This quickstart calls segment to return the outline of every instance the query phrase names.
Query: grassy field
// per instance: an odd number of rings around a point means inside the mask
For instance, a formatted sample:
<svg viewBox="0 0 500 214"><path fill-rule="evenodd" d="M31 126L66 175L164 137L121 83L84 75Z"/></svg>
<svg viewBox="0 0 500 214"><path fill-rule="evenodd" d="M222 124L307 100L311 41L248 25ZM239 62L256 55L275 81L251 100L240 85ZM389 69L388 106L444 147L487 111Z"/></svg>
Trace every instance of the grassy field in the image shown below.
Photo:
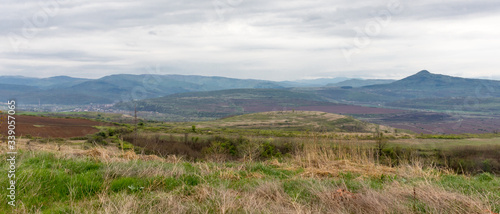
<svg viewBox="0 0 500 214"><path fill-rule="evenodd" d="M274 112L241 116L215 121L192 123L140 123L135 134L133 126L97 127L102 131L79 140L27 138L18 140L17 208L13 209L8 205L6 196L0 198L0 213L491 213L500 213L500 179L495 162L490 163L493 168L483 168L482 164L472 166L470 171L459 170L450 162L438 162L452 156L468 161L499 160L495 153L500 145L499 137L491 136L480 138L454 139L423 139L385 127L363 124L363 132L350 132L341 128L356 121L344 116L311 112L289 112L296 115L285 115ZM8 165L4 160L0 165L0 174L7 175ZM0 176L0 185L7 186L7 176ZM469 152L462 156L462 151L479 151L481 155ZM7 148L3 143L0 154L5 154ZM262 134L259 130L269 130Z"/></svg>

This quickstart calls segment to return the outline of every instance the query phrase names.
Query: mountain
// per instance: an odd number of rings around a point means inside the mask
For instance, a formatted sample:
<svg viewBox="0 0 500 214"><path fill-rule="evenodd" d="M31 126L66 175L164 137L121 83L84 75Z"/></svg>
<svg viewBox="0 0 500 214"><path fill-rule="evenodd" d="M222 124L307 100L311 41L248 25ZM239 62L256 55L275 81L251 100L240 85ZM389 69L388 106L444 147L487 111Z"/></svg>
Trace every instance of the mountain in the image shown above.
<svg viewBox="0 0 500 214"><path fill-rule="evenodd" d="M35 78L20 76L0 76L0 84L5 84L18 85L36 87L43 89L60 88L69 87L89 80L91 79L75 78L67 76L58 76L46 78Z"/></svg>
<svg viewBox="0 0 500 214"><path fill-rule="evenodd" d="M112 103L137 99L143 99L159 97L172 94L188 92L222 90L226 89L245 88L284 88L280 84L270 81L246 79L237 79L221 77L214 77L186 75L157 75L145 74L141 75L121 74L102 77L99 79L81 79L64 76L60 76L48 78L31 78L19 76L6 76L0 77L0 84L3 82L9 82L16 86L19 90L7 91L18 99L20 104L36 104L40 103L45 104L80 105L94 103ZM31 88L31 91L24 93L23 85L26 89Z"/></svg>
<svg viewBox="0 0 500 214"><path fill-rule="evenodd" d="M283 86L277 82L261 80L247 79L239 79L222 77L212 76L207 76L185 75L165 75L164 77L168 79L183 82L191 83L197 85L199 91L208 91L229 89L246 88L283 88Z"/></svg>
<svg viewBox="0 0 500 214"><path fill-rule="evenodd" d="M349 79L350 78L342 77L338 77L336 78L329 78L309 79L304 80L288 81L282 81L278 83L282 85L282 86L289 87L321 87L326 86L329 84L333 84L344 81Z"/></svg>
<svg viewBox="0 0 500 214"><path fill-rule="evenodd" d="M39 90L37 87L27 86L22 85L4 84L0 84L0 100L2 100L2 104L8 100L12 99L16 99L20 96L24 94L28 94L33 93Z"/></svg>
<svg viewBox="0 0 500 214"><path fill-rule="evenodd" d="M429 98L444 97L476 97L480 98L489 97L500 97L500 81L476 79L470 79L437 74L433 74L426 70L422 70L416 74L395 82L386 84L366 86L362 87L363 91L375 94L395 97L403 99Z"/></svg>
<svg viewBox="0 0 500 214"><path fill-rule="evenodd" d="M461 78L431 73L425 70L406 78L389 83L350 88L328 87L292 87L285 84L319 85L334 81L338 81L344 78L308 80L285 83L261 80L243 79L187 75L155 75L145 74L141 75L121 74L107 76L97 79L84 79L61 76L41 79L16 76L0 77L0 98L7 99L15 97L20 104L52 104L67 105L104 104L165 97L170 102L180 102L189 101L189 105L199 106L203 108L207 99L234 100L252 103L249 99L240 100L237 96L256 98L255 105L264 103L268 106L274 106L270 110L281 107L302 105L298 101L313 101L333 103L355 104L409 108L413 106L437 106L441 109L448 109L447 103L467 102L472 97L474 102L479 100L484 103L494 103L475 106L482 106L480 111L489 111L498 107L490 108L497 101L487 100L494 97L500 97L500 81ZM358 85L378 83L392 80L348 80L338 85ZM230 106L236 107L233 101L211 105L213 109ZM245 89L244 95L232 93L232 89ZM301 97L292 102L290 96L296 96ZM195 98L188 92L208 92L195 94ZM283 99L287 100L283 105L279 104ZM454 99L445 102L438 99ZM218 103L213 100L209 103ZM151 111L160 107L156 106ZM177 96L168 96L182 94Z"/></svg>
<svg viewBox="0 0 500 214"><path fill-rule="evenodd" d="M391 83L396 81L397 80L383 79L350 79L337 83L329 84L326 86L331 87L344 87L348 86L353 87L360 87L372 85L385 84Z"/></svg>

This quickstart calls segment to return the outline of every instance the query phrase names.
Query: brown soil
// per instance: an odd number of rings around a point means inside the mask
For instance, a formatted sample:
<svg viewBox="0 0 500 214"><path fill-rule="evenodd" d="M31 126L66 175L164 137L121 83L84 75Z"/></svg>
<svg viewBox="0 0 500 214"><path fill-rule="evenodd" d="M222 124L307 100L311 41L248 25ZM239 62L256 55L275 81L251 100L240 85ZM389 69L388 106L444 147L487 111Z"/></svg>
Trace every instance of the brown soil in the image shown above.
<svg viewBox="0 0 500 214"><path fill-rule="evenodd" d="M15 115L15 136L21 136L30 135L34 137L41 137L66 138L84 136L88 134L92 134L100 131L92 126L108 126L112 124L82 119L53 118L47 117L28 116L22 115ZM7 133L8 128L7 123L7 116L2 114L0 126L0 133L5 136Z"/></svg>

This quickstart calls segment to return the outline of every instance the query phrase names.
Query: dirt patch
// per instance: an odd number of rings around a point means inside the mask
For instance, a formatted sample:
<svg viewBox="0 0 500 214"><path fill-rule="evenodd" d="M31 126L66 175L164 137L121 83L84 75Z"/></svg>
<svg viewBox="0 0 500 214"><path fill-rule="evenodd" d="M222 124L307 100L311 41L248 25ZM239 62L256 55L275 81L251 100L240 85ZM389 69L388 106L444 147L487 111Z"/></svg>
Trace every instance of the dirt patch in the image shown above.
<svg viewBox="0 0 500 214"><path fill-rule="evenodd" d="M15 115L16 127L16 136L25 136L29 134L34 137L41 137L46 138L50 137L55 138L62 138L77 137L98 132L99 130L92 126L112 126L112 124L82 119L59 118L43 117L20 115ZM0 133L3 135L7 135L6 117L2 117L0 128Z"/></svg>
<svg viewBox="0 0 500 214"><path fill-rule="evenodd" d="M410 130L416 133L431 134L451 134L472 133L476 134L481 133L485 133L500 132L500 116L493 115L488 117L485 116L481 117L474 117L466 115L454 115L432 112L412 112L414 113L392 115L376 120L370 120L368 121L397 128Z"/></svg>
<svg viewBox="0 0 500 214"><path fill-rule="evenodd" d="M448 114L443 113L427 112L411 112L413 113L400 114L384 118L383 121L390 122L405 122L409 121L417 123L431 123L438 122L449 121L453 120L452 116Z"/></svg>
<svg viewBox="0 0 500 214"><path fill-rule="evenodd" d="M410 130L416 133L431 134L454 134L471 133L476 134L485 133L500 132L500 118L482 119L465 118L454 121L447 121L426 123L410 122L387 122L383 124L397 128Z"/></svg>

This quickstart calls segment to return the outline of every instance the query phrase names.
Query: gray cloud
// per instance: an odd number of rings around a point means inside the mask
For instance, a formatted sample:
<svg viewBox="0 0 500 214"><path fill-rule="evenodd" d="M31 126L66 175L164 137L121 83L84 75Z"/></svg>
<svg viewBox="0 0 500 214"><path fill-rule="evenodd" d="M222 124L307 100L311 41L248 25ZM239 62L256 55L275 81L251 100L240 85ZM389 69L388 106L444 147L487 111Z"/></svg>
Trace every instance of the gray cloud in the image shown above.
<svg viewBox="0 0 500 214"><path fill-rule="evenodd" d="M400 78L424 69L439 73L469 77L498 77L500 64L497 59L500 48L500 31L496 26L500 21L500 2L491 0L470 1L466 0L419 1L397 0L354 1L340 0L291 1L237 0L188 0L100 1L95 0L83 1L56 0L24 1L7 0L0 9L1 15L0 20L0 75L12 75L43 76L66 75L84 77L97 77L118 73L145 73L144 67L160 64L164 69L160 72L171 73L209 75L277 80L339 76L377 78Z"/></svg>

